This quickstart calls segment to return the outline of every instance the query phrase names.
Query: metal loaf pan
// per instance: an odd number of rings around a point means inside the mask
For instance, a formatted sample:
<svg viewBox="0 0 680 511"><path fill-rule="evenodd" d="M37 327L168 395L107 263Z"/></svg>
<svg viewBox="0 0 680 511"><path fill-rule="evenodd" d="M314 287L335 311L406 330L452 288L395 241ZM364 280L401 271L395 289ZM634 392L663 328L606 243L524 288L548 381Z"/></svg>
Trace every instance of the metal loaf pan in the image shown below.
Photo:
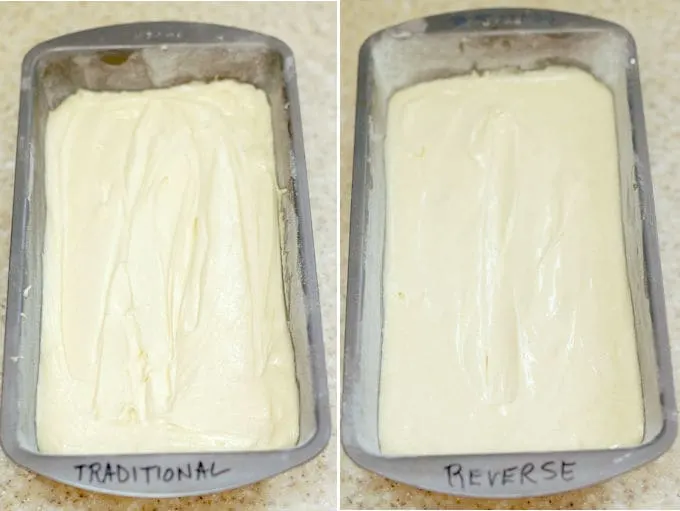
<svg viewBox="0 0 680 511"><path fill-rule="evenodd" d="M516 497L549 494L591 485L635 468L658 457L670 447L676 435L676 411L653 200L636 50L633 38L623 27L595 18L553 11L522 9L492 9L451 13L418 19L380 31L367 39L360 50L350 231L342 420L342 439L346 452L358 465L392 479L426 489L452 494L482 497ZM503 68L534 69L552 64L574 65L588 70L612 90L615 103L619 158L622 217L629 284L632 294L639 364L641 369L645 422L643 442L634 448L588 451L503 454L390 457L381 454L378 438L378 401L382 335L382 271L385 224L384 138L387 101L396 90L421 82L470 72Z"/></svg>
<svg viewBox="0 0 680 511"><path fill-rule="evenodd" d="M245 485L283 472L316 456L329 441L330 418L308 190L294 58L290 48L278 39L245 30L209 24L174 22L157 22L104 27L68 35L37 45L23 60L9 274L0 434L4 451L16 463L55 480L86 489L121 495L169 497L210 493ZM278 186L282 190L281 201L283 268L285 299L293 343L300 403L300 435L296 447L277 451L179 453L79 456L41 455L36 446L35 407L40 341L41 295L41 260L45 219L44 162L44 133L48 112L79 88L94 90L136 90L166 87L197 80L207 81L222 78L251 83L266 92L271 107Z"/></svg>

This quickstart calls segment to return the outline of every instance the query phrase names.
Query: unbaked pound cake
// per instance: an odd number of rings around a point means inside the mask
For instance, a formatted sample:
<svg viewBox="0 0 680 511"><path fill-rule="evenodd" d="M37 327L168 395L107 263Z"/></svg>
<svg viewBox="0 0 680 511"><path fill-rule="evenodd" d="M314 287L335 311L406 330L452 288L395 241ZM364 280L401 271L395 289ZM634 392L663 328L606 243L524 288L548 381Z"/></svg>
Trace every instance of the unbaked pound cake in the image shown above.
<svg viewBox="0 0 680 511"><path fill-rule="evenodd" d="M617 143L613 98L609 89L587 72L575 68L555 67L534 71L473 74L417 84L395 93L389 102L385 149L387 202L384 268L384 321L379 410L379 440L382 453L400 455L542 451L609 448L639 444L643 434L643 405L630 291L627 279L621 215Z"/></svg>
<svg viewBox="0 0 680 511"><path fill-rule="evenodd" d="M227 80L136 92L77 92L49 114L46 132L46 225L43 260L42 321L36 426L39 451L52 454L257 450L292 447L298 439L298 396L292 348L284 304L278 200L270 108L265 93L247 84Z"/></svg>

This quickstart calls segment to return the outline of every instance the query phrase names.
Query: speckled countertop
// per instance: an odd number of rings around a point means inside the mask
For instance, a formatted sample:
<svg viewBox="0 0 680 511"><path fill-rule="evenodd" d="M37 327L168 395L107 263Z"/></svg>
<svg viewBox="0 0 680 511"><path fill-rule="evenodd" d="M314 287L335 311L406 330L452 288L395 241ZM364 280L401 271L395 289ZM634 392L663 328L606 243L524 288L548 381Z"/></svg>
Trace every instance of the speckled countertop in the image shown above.
<svg viewBox="0 0 680 511"><path fill-rule="evenodd" d="M296 55L308 169L316 251L329 375L330 395L335 397L336 323L336 61L336 6L332 3L299 4L267 3L89 3L20 3L0 3L0 62L3 72L0 84L0 301L2 316L0 323L4 328L4 318L19 87L20 63L25 53L38 42L63 34L92 27L125 22L159 20L201 21L235 26L267 33L282 39L291 46ZM19 468L0 453L0 507L3 511L22 510L191 510L334 509L336 505L336 470L335 437L322 455L303 466L266 481L241 489L210 496L184 499L142 500L104 496L77 490L35 475ZM336 400L331 397L333 411Z"/></svg>
<svg viewBox="0 0 680 511"><path fill-rule="evenodd" d="M367 36L381 28L413 18L441 12L485 7L514 6L558 9L602 17L624 25L633 33L638 46L662 260L669 326L676 380L680 374L680 233L680 89L680 4L674 0L348 0L341 1L341 117L341 288L343 313L346 276L349 199L350 195L357 54L360 45ZM414 509L603 508L680 508L680 442L671 451L658 460L638 470L592 488L544 498L498 501L463 499L423 491L379 477L358 468L343 454L341 460L341 507L371 509L406 508Z"/></svg>

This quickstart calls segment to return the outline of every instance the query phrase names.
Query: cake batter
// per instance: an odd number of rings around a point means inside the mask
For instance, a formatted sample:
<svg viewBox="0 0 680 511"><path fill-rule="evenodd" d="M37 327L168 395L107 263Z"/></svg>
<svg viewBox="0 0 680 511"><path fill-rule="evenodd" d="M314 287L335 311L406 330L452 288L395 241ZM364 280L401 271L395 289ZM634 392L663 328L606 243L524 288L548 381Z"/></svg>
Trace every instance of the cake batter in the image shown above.
<svg viewBox="0 0 680 511"><path fill-rule="evenodd" d="M389 103L386 141L387 227L384 276L384 332L379 411L380 450L387 454L437 454L598 449L639 444L643 433L643 407L630 293L627 281L620 208L617 143L611 91L589 74L574 68L553 67L541 71L471 75L418 84L395 93Z"/></svg>
<svg viewBox="0 0 680 511"><path fill-rule="evenodd" d="M276 449L294 445L298 437L298 397L292 348L284 304L278 218L279 214L270 109L264 92L233 80L138 92L76 92L49 115L46 133L46 226L43 263L43 308L36 424L39 451L52 454Z"/></svg>

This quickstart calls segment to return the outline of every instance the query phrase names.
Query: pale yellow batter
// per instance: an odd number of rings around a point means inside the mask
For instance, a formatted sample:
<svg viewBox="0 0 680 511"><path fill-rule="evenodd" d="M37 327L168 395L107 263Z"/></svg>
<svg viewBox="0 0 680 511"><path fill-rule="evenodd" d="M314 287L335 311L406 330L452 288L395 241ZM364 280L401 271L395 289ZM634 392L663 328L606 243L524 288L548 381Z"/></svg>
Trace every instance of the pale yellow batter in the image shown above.
<svg viewBox="0 0 680 511"><path fill-rule="evenodd" d="M390 100L386 143L387 225L384 279L384 336L380 394L379 435L382 452L389 454L472 453L610 448L640 443L643 432L643 409L630 294L627 282L620 209L617 146L612 95L606 87L584 71L568 68L551 68L543 71L465 76L419 84L396 93Z"/></svg>
<svg viewBox="0 0 680 511"><path fill-rule="evenodd" d="M46 134L46 188L47 210L43 268L43 309L36 425L39 450L46 453L108 453L272 449L294 445L298 437L298 398L291 340L285 315L278 219L278 190L276 186L270 108L264 93L249 85L226 81L140 92L110 93L79 91L49 115Z"/></svg>

